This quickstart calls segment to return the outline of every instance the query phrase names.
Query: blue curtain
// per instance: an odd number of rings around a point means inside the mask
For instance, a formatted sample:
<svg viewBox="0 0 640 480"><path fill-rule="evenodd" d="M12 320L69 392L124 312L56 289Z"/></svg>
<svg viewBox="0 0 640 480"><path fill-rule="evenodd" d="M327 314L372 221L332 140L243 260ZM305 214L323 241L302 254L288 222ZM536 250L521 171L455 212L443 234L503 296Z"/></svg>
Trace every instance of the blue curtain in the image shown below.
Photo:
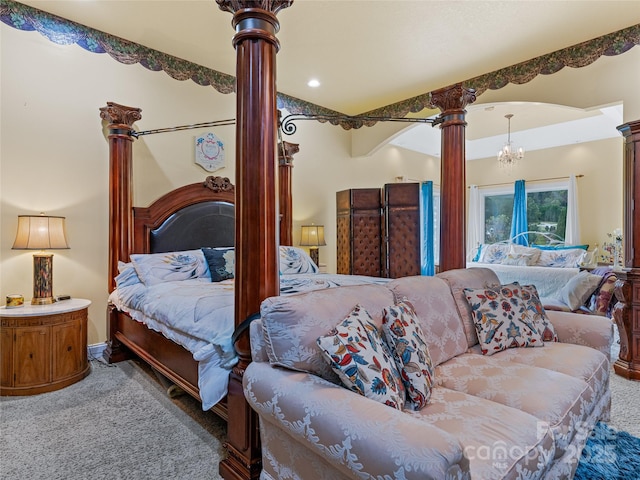
<svg viewBox="0 0 640 480"><path fill-rule="evenodd" d="M521 233L527 232L528 228L527 215L527 198L524 180L517 180L515 184L514 201L510 237L517 244L528 246L528 235L519 235L516 239L515 236Z"/></svg>
<svg viewBox="0 0 640 480"><path fill-rule="evenodd" d="M433 189L433 181L422 182L420 189L420 200L421 224L420 228L421 246L421 275L431 276L435 275L434 244L434 212Z"/></svg>

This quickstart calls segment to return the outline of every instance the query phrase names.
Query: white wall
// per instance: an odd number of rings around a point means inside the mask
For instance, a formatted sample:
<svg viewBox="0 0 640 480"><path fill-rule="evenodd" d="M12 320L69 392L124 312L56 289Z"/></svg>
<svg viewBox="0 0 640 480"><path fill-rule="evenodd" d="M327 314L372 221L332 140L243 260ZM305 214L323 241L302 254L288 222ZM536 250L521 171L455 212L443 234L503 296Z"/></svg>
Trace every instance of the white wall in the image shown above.
<svg viewBox="0 0 640 480"><path fill-rule="evenodd" d="M8 294L21 293L29 300L32 292L32 253L11 249L19 214L45 213L66 216L70 249L54 252L54 293L86 298L93 302L89 312L89 344L106 340L108 233L108 148L104 124L99 117L99 109L109 101L142 108L142 120L136 123L138 131L235 117L235 98L189 81L179 82L160 72L151 72L138 65L124 66L107 56L90 53L75 45L60 47L34 32L22 32L2 24L1 66L0 163L0 300ZM313 122L300 122L297 134L283 139L301 146L293 160L294 244L298 241L300 224L311 222L325 225L328 245L320 250L321 262L326 263L329 271L335 271L335 193L340 190L362 187L380 187L401 175L439 183L440 161L390 146L383 146L370 156L351 157L352 150L360 152L363 143L353 136L369 134L343 130L339 127ZM134 180L135 204L142 207L172 188L203 180L208 174L193 162L193 140L199 130L142 137L134 143ZM616 95L601 93L609 89L590 76L578 84L563 86L551 96L563 98L569 88L582 91L571 95L581 98L615 97L630 98L632 88L638 84L638 75L628 71L621 80L612 74L622 71L615 66L628 63L622 57L638 62L640 49L636 48L622 56L606 59L605 75L623 85L616 85ZM215 173L234 179L234 126L212 129L226 144L227 167ZM524 85L486 93L487 102L536 96L536 87ZM621 155L617 151L604 155L611 164L594 165L591 179L617 178ZM620 184L613 180L612 187L594 188L592 194L604 195L606 202L619 191ZM553 88L552 76L534 80L548 96ZM612 227L621 225L621 212L615 207L608 211ZM625 103L625 120L640 119L640 108L635 107L629 115ZM385 138L367 140L366 144L380 147ZM597 231L607 231L607 225Z"/></svg>

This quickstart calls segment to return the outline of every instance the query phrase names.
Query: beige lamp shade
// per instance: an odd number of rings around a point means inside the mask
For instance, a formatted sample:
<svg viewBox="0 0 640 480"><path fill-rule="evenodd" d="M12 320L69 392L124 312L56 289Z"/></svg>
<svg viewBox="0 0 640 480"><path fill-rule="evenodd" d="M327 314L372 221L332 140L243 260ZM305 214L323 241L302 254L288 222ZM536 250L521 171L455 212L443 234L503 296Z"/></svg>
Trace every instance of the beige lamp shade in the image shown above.
<svg viewBox="0 0 640 480"><path fill-rule="evenodd" d="M37 216L23 215L18 217L18 226L15 240L12 249L36 250L65 249L69 248L66 237L65 224L65 217L51 216L42 215ZM37 305L49 304L54 302L53 293L53 255L42 252L34 253L34 275L32 304Z"/></svg>
<svg viewBox="0 0 640 480"><path fill-rule="evenodd" d="M65 221L65 217L37 215L39 216L21 215L18 218L18 226L15 240L12 249L44 250L55 249L68 249L69 247L66 237Z"/></svg>
<svg viewBox="0 0 640 480"><path fill-rule="evenodd" d="M326 245L324 234L324 226L320 225L303 225L301 228L301 236L300 245L303 246L317 247Z"/></svg>

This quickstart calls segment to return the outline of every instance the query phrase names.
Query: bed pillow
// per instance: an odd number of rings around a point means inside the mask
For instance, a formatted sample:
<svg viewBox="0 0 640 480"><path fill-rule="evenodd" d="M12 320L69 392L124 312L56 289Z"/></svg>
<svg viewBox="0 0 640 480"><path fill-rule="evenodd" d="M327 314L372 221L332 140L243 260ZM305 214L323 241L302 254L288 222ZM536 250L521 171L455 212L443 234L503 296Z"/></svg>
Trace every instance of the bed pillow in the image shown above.
<svg viewBox="0 0 640 480"><path fill-rule="evenodd" d="M415 312L412 306L404 301L383 310L382 331L387 344L390 348L404 385L408 402L413 410L419 410L426 406L431 396L434 376L434 370L423 332L418 323Z"/></svg>
<svg viewBox="0 0 640 480"><path fill-rule="evenodd" d="M570 248L566 249L540 250L540 256L536 266L556 267L565 268L573 268L578 267L583 261L587 253L586 250L579 248Z"/></svg>
<svg viewBox="0 0 640 480"><path fill-rule="evenodd" d="M209 278L209 270L203 253L200 249L186 251L149 254L133 254L129 256L140 279L146 286L151 286L162 283L172 281L178 281L199 278Z"/></svg>
<svg viewBox="0 0 640 480"><path fill-rule="evenodd" d="M142 283L132 263L125 263L119 260L118 265L118 270L119 274L115 278L116 287L120 288Z"/></svg>
<svg viewBox="0 0 640 480"><path fill-rule="evenodd" d="M578 245L564 245L560 244L562 245L534 245L534 247L539 249L542 250L556 250L577 249L588 250L589 245L588 244Z"/></svg>
<svg viewBox="0 0 640 480"><path fill-rule="evenodd" d="M291 246L280 246L279 251L279 264L280 274L291 274L314 273L318 273L319 269L317 265L313 261L305 251L299 248Z"/></svg>
<svg viewBox="0 0 640 480"><path fill-rule="evenodd" d="M495 244L487 244L482 247L480 256L478 261L481 263L498 264L502 263L507 256L510 251L510 245L507 243L499 243Z"/></svg>
<svg viewBox="0 0 640 480"><path fill-rule="evenodd" d="M212 282L219 282L225 280L234 278L235 264L235 252L234 247L202 247L202 251L207 262L211 277Z"/></svg>
<svg viewBox="0 0 640 480"><path fill-rule="evenodd" d="M544 342L560 342L552 323L549 321L539 296L537 289L535 285L521 285L522 290L521 295L526 304L529 311L533 316L536 328L541 335Z"/></svg>
<svg viewBox="0 0 640 480"><path fill-rule="evenodd" d="M533 317L522 298L520 285L516 282L495 288L475 289L464 289L465 295L470 306L481 349L483 355L492 355L498 352L509 348L524 347L543 347L544 343L541 335L536 328Z"/></svg>
<svg viewBox="0 0 640 480"><path fill-rule="evenodd" d="M576 310L586 303L589 298L599 285L603 278L602 276L593 274L587 271L581 271L570 279L560 291L557 298L563 303L569 306L570 310Z"/></svg>
<svg viewBox="0 0 640 480"><path fill-rule="evenodd" d="M317 343L325 360L339 377L344 386L359 394L402 411L405 401L405 392L401 378L394 361L380 334L367 311L361 305L356 305L349 315L331 331L328 335L319 337Z"/></svg>

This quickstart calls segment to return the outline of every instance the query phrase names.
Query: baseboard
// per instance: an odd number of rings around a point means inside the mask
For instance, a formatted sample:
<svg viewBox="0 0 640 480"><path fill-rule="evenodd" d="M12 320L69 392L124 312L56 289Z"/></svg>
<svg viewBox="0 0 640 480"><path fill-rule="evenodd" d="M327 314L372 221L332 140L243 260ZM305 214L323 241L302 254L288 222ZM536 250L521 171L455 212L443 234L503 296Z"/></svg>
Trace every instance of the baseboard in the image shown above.
<svg viewBox="0 0 640 480"><path fill-rule="evenodd" d="M88 346L88 357L90 360L93 359L101 359L103 358L103 354L107 346L106 342L101 343L89 345Z"/></svg>

